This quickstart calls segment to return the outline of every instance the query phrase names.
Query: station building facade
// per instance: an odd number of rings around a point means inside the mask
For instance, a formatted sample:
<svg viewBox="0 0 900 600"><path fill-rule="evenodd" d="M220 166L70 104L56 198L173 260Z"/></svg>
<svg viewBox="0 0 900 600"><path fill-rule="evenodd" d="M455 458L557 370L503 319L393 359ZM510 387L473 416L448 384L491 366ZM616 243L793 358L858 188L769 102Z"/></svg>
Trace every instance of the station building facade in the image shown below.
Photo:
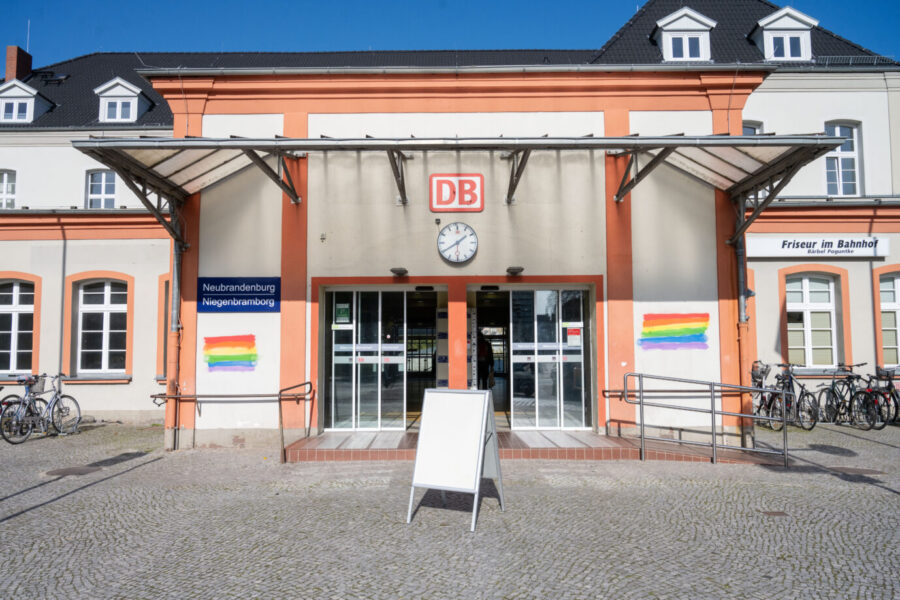
<svg viewBox="0 0 900 600"><path fill-rule="evenodd" d="M271 394L304 381L312 382L311 402L281 402L286 441L328 430L404 430L415 421L423 388L484 386L479 369L479 337L491 347L495 406L512 429L583 429L615 435L635 427L637 412L616 393L629 371L733 383L746 382L753 359L802 363L811 376L868 355L881 364L897 363L888 284L896 264L892 199L900 173L891 121L899 113L896 65L819 27L813 18L760 1L684 3L650 0L601 50L228 55L154 56L154 68L137 69L171 112L173 144L115 140L75 142L75 147L169 202L156 231L177 279L177 331L168 332L166 295L157 292L155 330L139 334L163 358L169 401L166 407L167 447L269 443L279 429L279 408L273 403L196 401L194 396ZM787 139L772 156L753 155L765 134L815 134L844 138L781 171L777 162L795 150ZM790 256L770 248L824 242L879 240L880 252ZM708 417L647 411L644 421L667 432L708 429ZM243 295L264 294L267 285L277 285L277 309L237 310ZM729 190L765 171L767 180L738 204ZM746 147L717 149L715 136L754 136ZM740 422L724 417L724 438L747 443ZM748 218L746 277L735 233ZM746 410L747 399L738 395L720 400L724 410ZM684 137L667 159L663 136Z"/></svg>

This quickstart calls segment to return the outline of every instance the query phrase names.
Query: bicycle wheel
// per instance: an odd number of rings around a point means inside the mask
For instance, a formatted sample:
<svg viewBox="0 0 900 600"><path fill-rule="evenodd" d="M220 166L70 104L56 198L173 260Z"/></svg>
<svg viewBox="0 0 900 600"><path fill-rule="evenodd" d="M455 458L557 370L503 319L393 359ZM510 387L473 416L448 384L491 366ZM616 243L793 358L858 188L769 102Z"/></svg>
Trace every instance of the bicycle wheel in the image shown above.
<svg viewBox="0 0 900 600"><path fill-rule="evenodd" d="M869 430L873 427L876 418L875 413L875 405L871 398L869 393L864 391L859 391L851 398L850 411L850 418L851 424L855 425L863 430Z"/></svg>
<svg viewBox="0 0 900 600"><path fill-rule="evenodd" d="M63 434L73 433L77 428L80 421L80 408L77 402L73 397L66 395L61 395L54 405L52 413L52 423L57 432Z"/></svg>
<svg viewBox="0 0 900 600"><path fill-rule="evenodd" d="M820 406L822 406L824 411L824 417L823 421L827 423L834 423L837 417L839 406L839 400L834 391L830 388L824 388L819 394L818 401Z"/></svg>
<svg viewBox="0 0 900 600"><path fill-rule="evenodd" d="M768 416L776 420L767 421L774 431L781 431L784 425L784 405L783 396L779 394L780 395L774 395L770 398L770 402L768 410Z"/></svg>
<svg viewBox="0 0 900 600"><path fill-rule="evenodd" d="M31 421L25 419L26 411L22 400L14 403L12 402L6 405L0 415L0 435L8 442L12 444L18 444L26 441L31 434L33 429L33 425Z"/></svg>
<svg viewBox="0 0 900 600"><path fill-rule="evenodd" d="M875 422L873 425L873 429L878 430L884 429L889 421L891 412L890 405L890 396L885 392L882 391L872 392L872 398L875 403Z"/></svg>
<svg viewBox="0 0 900 600"><path fill-rule="evenodd" d="M808 392L803 392L800 396L798 403L798 407L797 418L801 428L808 431L813 429L818 421L818 403L812 393Z"/></svg>

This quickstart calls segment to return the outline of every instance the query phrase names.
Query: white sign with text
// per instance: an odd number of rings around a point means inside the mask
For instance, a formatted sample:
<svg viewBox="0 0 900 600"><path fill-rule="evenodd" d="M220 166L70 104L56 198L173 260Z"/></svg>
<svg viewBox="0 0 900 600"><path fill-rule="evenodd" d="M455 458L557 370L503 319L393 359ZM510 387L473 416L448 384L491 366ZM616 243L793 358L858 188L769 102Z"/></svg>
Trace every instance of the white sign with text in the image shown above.
<svg viewBox="0 0 900 600"><path fill-rule="evenodd" d="M890 250L890 241L887 237L875 236L812 236L787 235L765 237L747 236L747 256L751 258L780 257L886 257Z"/></svg>

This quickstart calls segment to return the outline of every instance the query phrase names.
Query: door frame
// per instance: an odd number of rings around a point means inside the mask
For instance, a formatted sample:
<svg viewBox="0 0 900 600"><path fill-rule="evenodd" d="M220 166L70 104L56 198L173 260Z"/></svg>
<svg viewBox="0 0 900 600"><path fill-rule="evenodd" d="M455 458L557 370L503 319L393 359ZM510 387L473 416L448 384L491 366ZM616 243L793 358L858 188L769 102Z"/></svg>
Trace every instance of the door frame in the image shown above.
<svg viewBox="0 0 900 600"><path fill-rule="evenodd" d="M413 290L418 286L432 286L435 292L448 292L448 337L450 376L449 385L450 389L466 389L468 380L466 311L468 289L488 285L519 287L519 288L588 285L592 308L590 340L595 375L591 386L592 428L596 432L600 423L605 427L607 417L605 403L599 401L601 390L606 388L605 316L605 277L599 274L585 275L541 275L421 276L392 277L388 276L344 277L310 277L309 310L307 314L307 350L308 369L314 392L310 420L316 426L316 434L324 430L324 411L319 408L319 383L324 381L324 357L320 355L325 349L324 335L331 329L323 326L325 315L325 291L345 290L368 291L390 291Z"/></svg>

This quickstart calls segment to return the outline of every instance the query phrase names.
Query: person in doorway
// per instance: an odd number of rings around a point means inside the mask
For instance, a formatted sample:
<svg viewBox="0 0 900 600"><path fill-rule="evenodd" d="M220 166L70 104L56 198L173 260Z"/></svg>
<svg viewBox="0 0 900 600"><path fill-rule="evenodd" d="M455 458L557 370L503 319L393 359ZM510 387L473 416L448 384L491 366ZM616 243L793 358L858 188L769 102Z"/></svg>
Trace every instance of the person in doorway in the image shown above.
<svg viewBox="0 0 900 600"><path fill-rule="evenodd" d="M493 350L489 341L485 338L483 334L479 331L477 335L477 353L478 369L479 389L490 389L492 381L493 361Z"/></svg>

